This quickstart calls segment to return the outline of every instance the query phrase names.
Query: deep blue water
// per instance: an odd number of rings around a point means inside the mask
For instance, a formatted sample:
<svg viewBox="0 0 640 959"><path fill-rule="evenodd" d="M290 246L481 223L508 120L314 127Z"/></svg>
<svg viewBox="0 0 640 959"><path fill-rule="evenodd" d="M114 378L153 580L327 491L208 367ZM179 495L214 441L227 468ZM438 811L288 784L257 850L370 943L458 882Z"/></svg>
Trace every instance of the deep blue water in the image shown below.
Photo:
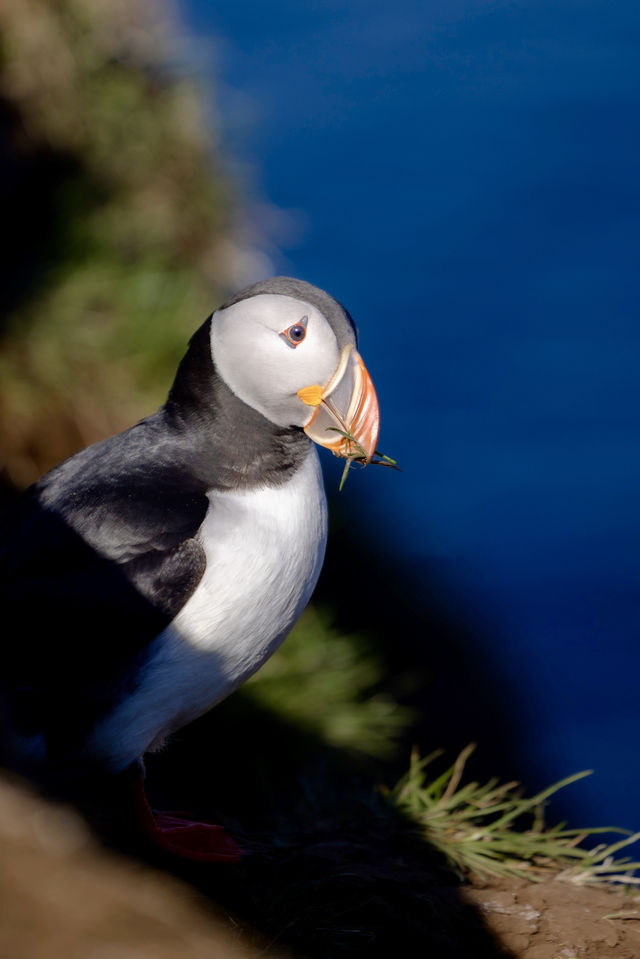
<svg viewBox="0 0 640 959"><path fill-rule="evenodd" d="M633 0L539 0L426 0L238 3L233 0L182 0L184 22L193 37L187 59L203 79L216 78L223 141L252 200L250 218L266 260L256 262L255 272L287 272L320 285L343 301L360 324L362 352L378 388L382 410L381 448L402 462L403 474L373 469L350 480L345 493L360 523L374 515L381 539L419 574L422 565L435 569L467 616L483 624L478 640L490 669L520 690L517 713L508 718L518 733L534 785L543 785L583 768L597 773L573 792L575 821L640 828L639 691L640 651L640 283L640 6Z"/></svg>

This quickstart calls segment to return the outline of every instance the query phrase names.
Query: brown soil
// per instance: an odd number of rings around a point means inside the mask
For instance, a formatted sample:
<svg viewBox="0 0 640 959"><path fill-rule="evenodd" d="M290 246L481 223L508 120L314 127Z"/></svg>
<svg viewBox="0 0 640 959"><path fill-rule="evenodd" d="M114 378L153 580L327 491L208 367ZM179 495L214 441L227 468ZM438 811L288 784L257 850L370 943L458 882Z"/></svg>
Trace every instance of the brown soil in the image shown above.
<svg viewBox="0 0 640 959"><path fill-rule="evenodd" d="M465 887L462 897L481 911L490 930L516 959L610 959L640 959L640 892L630 893L619 888L587 887L556 879L535 883L514 879L506 879Z"/></svg>

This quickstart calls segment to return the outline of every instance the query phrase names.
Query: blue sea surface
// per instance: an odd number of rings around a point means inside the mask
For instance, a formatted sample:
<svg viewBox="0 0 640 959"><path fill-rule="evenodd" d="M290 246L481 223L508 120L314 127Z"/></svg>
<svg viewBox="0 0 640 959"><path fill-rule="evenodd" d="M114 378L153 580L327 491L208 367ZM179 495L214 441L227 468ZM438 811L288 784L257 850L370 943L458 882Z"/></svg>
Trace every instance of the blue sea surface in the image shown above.
<svg viewBox="0 0 640 959"><path fill-rule="evenodd" d="M372 469L349 480L344 495L359 524L375 521L380 537L420 583L420 569L435 569L451 598L478 624L479 653L505 685L517 690L517 709L507 720L517 733L532 786L543 786L586 767L596 774L571 792L574 823L640 828L640 442L640 5L633 0L509 0L261 2L182 0L183 19L192 36L189 57L195 74L215 80L223 145L250 200L247 214L262 254L255 270L290 273L320 285L345 303L360 325L362 353L375 381L382 405L381 449L401 461L403 473Z"/></svg>

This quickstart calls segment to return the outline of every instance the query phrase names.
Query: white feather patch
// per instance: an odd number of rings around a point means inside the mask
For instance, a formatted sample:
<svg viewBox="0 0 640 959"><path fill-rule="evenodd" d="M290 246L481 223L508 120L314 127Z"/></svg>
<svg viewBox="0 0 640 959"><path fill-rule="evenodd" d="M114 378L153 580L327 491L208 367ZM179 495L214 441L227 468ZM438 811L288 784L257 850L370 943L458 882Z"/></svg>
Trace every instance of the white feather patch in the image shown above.
<svg viewBox="0 0 640 959"><path fill-rule="evenodd" d="M292 297L274 294L261 294L239 302L214 314L211 329L211 346L215 365L225 382L237 396L272 422L282 426L305 425L309 417L308 409L298 396L298 390L313 384L323 385L329 381L340 360L340 352L334 331L323 314L310 304ZM307 316L307 333L303 341L293 350L279 334L293 324L299 323L303 316Z"/></svg>
<svg viewBox="0 0 640 959"><path fill-rule="evenodd" d="M276 488L263 487L249 491L209 493L210 507L200 531L200 540L206 552L207 567L199 586L170 626L154 640L154 652L141 674L139 688L96 727L87 751L107 762L114 771L121 770L149 750L158 747L169 734L199 716L228 695L258 669L285 638L312 594L322 565L327 536L327 510L321 471L316 451L312 447L305 462L286 485Z"/></svg>

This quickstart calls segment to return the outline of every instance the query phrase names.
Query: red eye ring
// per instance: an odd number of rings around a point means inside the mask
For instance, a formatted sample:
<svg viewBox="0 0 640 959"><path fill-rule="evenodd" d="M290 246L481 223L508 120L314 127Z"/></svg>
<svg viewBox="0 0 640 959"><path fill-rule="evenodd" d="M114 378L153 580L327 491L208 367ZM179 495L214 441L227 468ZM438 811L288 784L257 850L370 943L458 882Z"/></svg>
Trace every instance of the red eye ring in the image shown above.
<svg viewBox="0 0 640 959"><path fill-rule="evenodd" d="M308 320L308 316L303 316L299 321L291 326L286 330L279 334L285 341L290 346L294 348L300 344L306 338Z"/></svg>

